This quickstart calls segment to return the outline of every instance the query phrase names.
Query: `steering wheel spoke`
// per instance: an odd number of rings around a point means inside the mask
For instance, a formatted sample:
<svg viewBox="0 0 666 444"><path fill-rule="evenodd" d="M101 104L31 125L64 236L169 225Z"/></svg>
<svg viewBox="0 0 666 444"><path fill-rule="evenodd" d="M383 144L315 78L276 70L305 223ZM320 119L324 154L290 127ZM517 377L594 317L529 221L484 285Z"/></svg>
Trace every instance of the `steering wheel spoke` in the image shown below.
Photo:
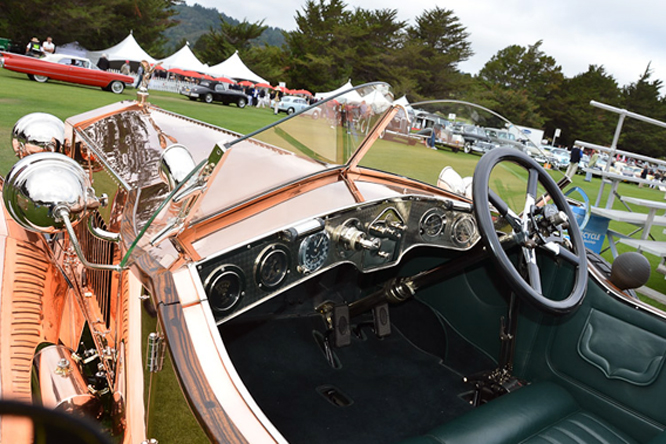
<svg viewBox="0 0 666 444"><path fill-rule="evenodd" d="M498 212L512 227L515 231L521 230L523 226L523 222L519 216L491 189L489 189L488 194L490 204L492 204Z"/></svg>
<svg viewBox="0 0 666 444"><path fill-rule="evenodd" d="M542 288L540 271L536 259L536 252L534 249L523 247L523 254L525 258L527 270L527 274L531 288L538 293L542 293Z"/></svg>
<svg viewBox="0 0 666 444"><path fill-rule="evenodd" d="M547 230L540 234L541 245L537 246L530 233L535 227L535 218L533 213L538 206L539 185L550 197L550 201L559 211L564 212L571 221L575 219L566 199L555 182L541 166L526 154L511 148L496 148L484 154L478 163L474 173L473 190L474 210L482 239L492 256L491 256L512 289L518 296L544 311L555 314L563 314L571 312L581 303L587 289L587 265L584 245L580 231L576 224L572 224L567 228L572 248L568 249L553 240L549 230L558 230L557 226L540 225L539 230ZM524 168L527 172L526 195L522 216L516 215L501 197L489 188L490 174L500 162L510 162ZM537 252L541 248L550 254L563 259L574 268L573 287L565 299L551 299L544 295L540 270L537 261ZM525 260L526 272L525 276L518 270L505 251L496 231L490 212L491 203L511 225L515 232L522 235L516 237L522 245L522 254Z"/></svg>
<svg viewBox="0 0 666 444"><path fill-rule="evenodd" d="M580 263L579 257L573 252L563 246L559 243L551 241L543 245L543 248L554 254L557 257L559 257L565 260L569 263L574 266L578 266Z"/></svg>

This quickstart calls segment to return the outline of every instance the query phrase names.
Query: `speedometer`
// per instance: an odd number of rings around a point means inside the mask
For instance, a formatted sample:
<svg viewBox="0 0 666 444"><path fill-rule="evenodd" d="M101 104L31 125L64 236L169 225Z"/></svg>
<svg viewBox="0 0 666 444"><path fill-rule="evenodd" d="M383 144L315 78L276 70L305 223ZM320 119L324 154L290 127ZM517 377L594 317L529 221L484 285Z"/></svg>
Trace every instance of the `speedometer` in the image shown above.
<svg viewBox="0 0 666 444"><path fill-rule="evenodd" d="M467 216L463 216L456 221L453 227L452 234L453 239L454 243L460 246L465 246L472 242L473 239L476 235L476 225L473 219Z"/></svg>
<svg viewBox="0 0 666 444"><path fill-rule="evenodd" d="M310 273L315 271L321 267L327 259L330 248L330 237L326 231L321 231L305 238L301 243L299 249L299 270L304 273Z"/></svg>
<svg viewBox="0 0 666 444"><path fill-rule="evenodd" d="M265 249L259 257L256 267L256 277L258 285L263 289L268 290L272 290L278 287L284 281L289 269L289 256L287 250L282 246L275 244Z"/></svg>
<svg viewBox="0 0 666 444"><path fill-rule="evenodd" d="M435 238L441 234L446 223L446 217L442 211L436 208L432 208L425 213L421 219L420 224L420 233L425 238Z"/></svg>

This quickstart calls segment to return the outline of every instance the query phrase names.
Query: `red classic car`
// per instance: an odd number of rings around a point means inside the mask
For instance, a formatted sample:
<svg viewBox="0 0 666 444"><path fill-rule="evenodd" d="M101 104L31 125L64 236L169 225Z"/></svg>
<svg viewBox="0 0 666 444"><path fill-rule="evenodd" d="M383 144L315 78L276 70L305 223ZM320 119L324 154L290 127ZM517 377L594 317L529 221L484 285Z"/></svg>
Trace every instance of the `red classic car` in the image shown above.
<svg viewBox="0 0 666 444"><path fill-rule="evenodd" d="M107 71L100 70L88 59L66 54L51 54L41 58L30 57L11 53L0 52L0 66L12 71L26 73L30 79L42 83L50 79L92 86L98 86L105 90L118 94L122 93L126 84L131 84L135 81L133 77Z"/></svg>

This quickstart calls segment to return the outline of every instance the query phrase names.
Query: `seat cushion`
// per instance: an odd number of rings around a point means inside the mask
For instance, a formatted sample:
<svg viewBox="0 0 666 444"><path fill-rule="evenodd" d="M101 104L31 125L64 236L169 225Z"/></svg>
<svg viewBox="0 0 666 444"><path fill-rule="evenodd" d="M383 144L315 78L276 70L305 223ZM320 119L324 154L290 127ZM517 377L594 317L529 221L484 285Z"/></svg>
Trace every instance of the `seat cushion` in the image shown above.
<svg viewBox="0 0 666 444"><path fill-rule="evenodd" d="M604 421L589 413L582 411L578 411L521 442L525 444L598 444L625 443L634 443L636 442Z"/></svg>
<svg viewBox="0 0 666 444"><path fill-rule="evenodd" d="M514 444L519 443L542 444L636 444L636 442L598 417L582 410L568 392L554 383L545 382L528 386L492 401L438 428L423 436L404 441L403 444Z"/></svg>

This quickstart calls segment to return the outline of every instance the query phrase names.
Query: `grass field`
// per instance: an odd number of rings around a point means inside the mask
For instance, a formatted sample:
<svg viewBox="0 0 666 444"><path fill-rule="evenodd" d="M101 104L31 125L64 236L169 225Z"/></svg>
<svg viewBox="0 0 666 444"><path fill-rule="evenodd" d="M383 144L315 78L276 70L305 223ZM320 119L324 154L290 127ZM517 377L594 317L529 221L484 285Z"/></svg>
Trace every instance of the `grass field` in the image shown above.
<svg viewBox="0 0 666 444"><path fill-rule="evenodd" d="M51 113L62 119L121 100L133 100L136 94L134 88L129 88L120 96L94 88L50 81L42 84L29 80L26 75L0 69L0 174L5 175L16 160L10 144L12 126L23 115L38 111ZM447 150L435 151L426 149L420 144L412 146L380 141L377 153L371 151L369 161L371 165L384 169L390 166L401 165L400 172L405 175L419 178L432 184L443 165L454 164L462 176L471 175L479 157L462 153L455 154ZM249 107L242 109L232 106L194 102L176 94L151 91L149 101L165 109L244 134L260 128L279 119L270 109L260 109ZM664 193L654 189L638 188L636 184L622 183L618 190L621 195L639 197L654 200L664 200ZM572 186L577 186L584 190L593 203L596 198L601 183L598 178L586 183L580 175L575 177ZM666 293L666 282L663 276L653 271L648 286L662 293ZM622 233L630 233L636 227L626 224L611 222L611 228ZM656 240L666 240L662 227L653 227L652 234ZM654 271L659 260L651 255L647 255ZM621 203L616 200L613 208L624 209ZM631 248L619 245L620 252L633 250ZM609 190L607 186L602 201L605 202ZM494 180L500 183L506 179L500 176ZM609 251L603 255L612 261ZM638 207L634 211L648 211ZM418 158L424 162L413 162ZM418 150L418 156L413 155Z"/></svg>

